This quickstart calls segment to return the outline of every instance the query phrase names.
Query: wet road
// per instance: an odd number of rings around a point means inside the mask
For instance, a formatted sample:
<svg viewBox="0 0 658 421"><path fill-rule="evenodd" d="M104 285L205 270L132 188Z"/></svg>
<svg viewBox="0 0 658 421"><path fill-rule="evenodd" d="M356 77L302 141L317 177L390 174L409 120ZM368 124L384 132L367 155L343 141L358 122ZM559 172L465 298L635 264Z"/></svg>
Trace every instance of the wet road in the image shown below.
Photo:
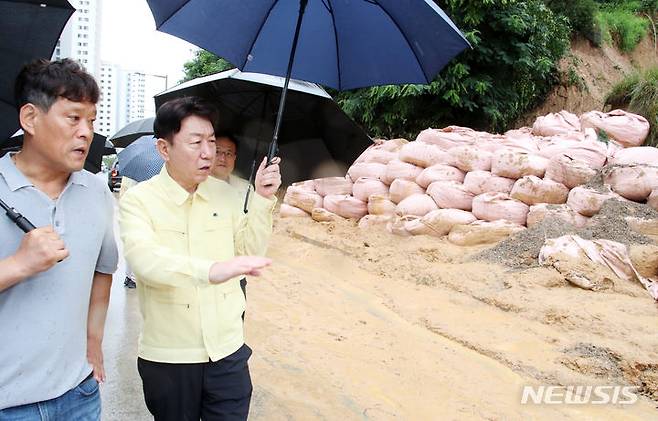
<svg viewBox="0 0 658 421"><path fill-rule="evenodd" d="M110 305L108 310L103 347L106 376L106 383L101 386L102 404L102 421L139 421L152 419L144 403L142 388L136 365L137 343L141 322L138 306L137 294L135 289L128 289L123 286L125 275L125 263L118 234L118 227L115 227L116 238L120 249L120 259L119 268L113 278L113 283L111 291Z"/></svg>

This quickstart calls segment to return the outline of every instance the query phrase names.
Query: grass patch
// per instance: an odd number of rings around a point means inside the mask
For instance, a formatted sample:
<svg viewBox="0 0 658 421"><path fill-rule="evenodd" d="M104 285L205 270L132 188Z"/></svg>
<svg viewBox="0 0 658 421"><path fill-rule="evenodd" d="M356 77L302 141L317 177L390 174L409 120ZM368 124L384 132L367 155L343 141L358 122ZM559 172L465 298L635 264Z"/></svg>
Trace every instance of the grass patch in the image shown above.
<svg viewBox="0 0 658 421"><path fill-rule="evenodd" d="M650 26L649 20L645 17L637 15L634 11L622 9L603 9L597 14L595 22L601 34L601 41L609 43L614 42L623 52L631 52L647 34Z"/></svg>
<svg viewBox="0 0 658 421"><path fill-rule="evenodd" d="M605 105L614 108L624 108L631 112L644 116L650 123L651 129L648 137L644 144L648 146L658 146L658 67L654 67L643 73L637 73L629 76L614 86L610 93L606 97Z"/></svg>

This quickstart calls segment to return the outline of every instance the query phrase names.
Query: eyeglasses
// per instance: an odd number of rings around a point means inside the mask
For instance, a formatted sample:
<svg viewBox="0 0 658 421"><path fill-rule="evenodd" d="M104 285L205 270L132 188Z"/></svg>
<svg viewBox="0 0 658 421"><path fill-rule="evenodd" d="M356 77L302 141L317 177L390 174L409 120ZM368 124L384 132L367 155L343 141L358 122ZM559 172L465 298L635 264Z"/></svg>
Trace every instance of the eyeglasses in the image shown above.
<svg viewBox="0 0 658 421"><path fill-rule="evenodd" d="M219 148L216 152L216 156L218 157L220 156L224 156L224 158L231 159L235 157L236 155L233 151L229 150L219 150Z"/></svg>

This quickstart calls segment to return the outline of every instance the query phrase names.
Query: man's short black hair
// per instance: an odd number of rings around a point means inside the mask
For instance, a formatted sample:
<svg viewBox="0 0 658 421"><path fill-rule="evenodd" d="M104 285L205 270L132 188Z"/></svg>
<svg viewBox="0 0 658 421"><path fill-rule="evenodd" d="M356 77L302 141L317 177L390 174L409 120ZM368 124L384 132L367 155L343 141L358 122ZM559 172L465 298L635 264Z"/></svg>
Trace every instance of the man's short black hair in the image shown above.
<svg viewBox="0 0 658 421"><path fill-rule="evenodd" d="M174 135L180 131L182 121L189 116L195 116L203 118L209 121L215 130L217 124L218 116L218 111L214 105L207 101L198 97L189 96L174 99L166 102L158 109L154 123L154 134L156 138L163 138L172 144Z"/></svg>
<svg viewBox="0 0 658 421"><path fill-rule="evenodd" d="M232 142L234 144L236 155L238 151L238 143L236 139L236 138L232 132L224 130L225 131L220 131L215 134L216 139L225 138Z"/></svg>
<svg viewBox="0 0 658 421"><path fill-rule="evenodd" d="M74 102L88 102L96 104L100 96L100 90L94 78L88 73L76 62L67 58L56 61L40 59L28 64L23 67L16 80L14 93L17 110L29 103L33 104L47 113L60 96Z"/></svg>

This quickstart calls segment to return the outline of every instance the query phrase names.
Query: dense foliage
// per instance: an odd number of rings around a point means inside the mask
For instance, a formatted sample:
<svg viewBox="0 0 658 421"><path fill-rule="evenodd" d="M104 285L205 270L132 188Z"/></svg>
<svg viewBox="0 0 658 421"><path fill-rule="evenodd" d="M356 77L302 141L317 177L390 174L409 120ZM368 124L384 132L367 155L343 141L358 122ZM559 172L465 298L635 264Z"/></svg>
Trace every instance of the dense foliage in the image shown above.
<svg viewBox="0 0 658 421"><path fill-rule="evenodd" d="M437 2L452 18L473 46L473 50L466 51L452 61L430 85L383 86L336 94L336 99L346 112L365 127L373 135L390 137L399 136L413 137L424 128L456 124L491 130L503 130L542 98L557 81L556 64L567 48L569 32L565 19L557 16L539 0L522 1L512 0L449 0Z"/></svg>
<svg viewBox="0 0 658 421"><path fill-rule="evenodd" d="M227 61L205 50L197 50L193 59L184 64L184 78L181 82L187 81L199 77L221 72L236 67Z"/></svg>

